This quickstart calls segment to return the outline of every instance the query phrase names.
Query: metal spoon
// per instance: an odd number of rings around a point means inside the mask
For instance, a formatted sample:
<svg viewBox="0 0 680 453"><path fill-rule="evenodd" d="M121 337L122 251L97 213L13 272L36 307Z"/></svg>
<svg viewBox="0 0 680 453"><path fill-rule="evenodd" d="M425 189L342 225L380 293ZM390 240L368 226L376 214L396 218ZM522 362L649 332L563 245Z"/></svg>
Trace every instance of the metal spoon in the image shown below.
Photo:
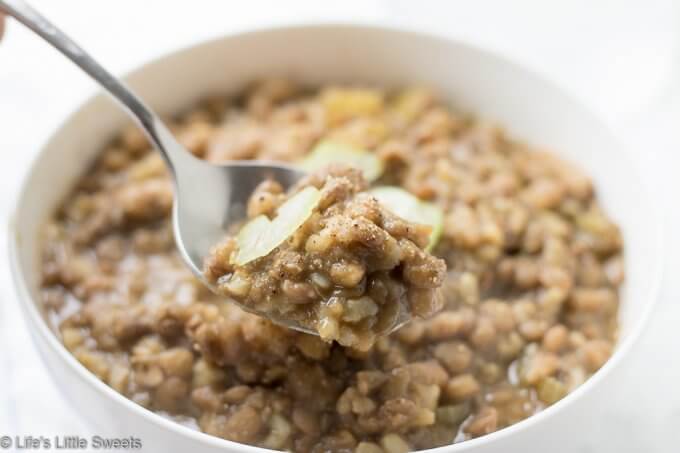
<svg viewBox="0 0 680 453"><path fill-rule="evenodd" d="M287 188L305 173L288 166L260 161L246 161L217 165L196 158L175 139L167 127L155 113L122 82L106 70L66 35L25 2L21 0L0 0L0 9L12 16L41 37L72 61L103 87L141 127L154 147L161 153L172 174L175 194L172 217L175 241L183 259L197 277L210 288L215 289L203 276L202 263L210 248L225 236L227 226L245 217L245 203L260 182L268 178L277 180ZM284 319L274 319L266 313L255 313L291 328L313 334L318 333ZM252 308L240 305L243 309L253 312Z"/></svg>

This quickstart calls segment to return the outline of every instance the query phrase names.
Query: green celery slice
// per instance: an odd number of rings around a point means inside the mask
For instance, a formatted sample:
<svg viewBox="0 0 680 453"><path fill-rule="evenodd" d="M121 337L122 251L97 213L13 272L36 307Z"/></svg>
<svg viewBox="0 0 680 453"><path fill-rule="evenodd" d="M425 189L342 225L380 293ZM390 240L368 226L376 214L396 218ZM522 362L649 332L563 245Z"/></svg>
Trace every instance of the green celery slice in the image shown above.
<svg viewBox="0 0 680 453"><path fill-rule="evenodd" d="M310 186L305 188L293 196L278 208L276 217L272 220L263 215L253 218L242 227L237 236L238 251L234 260L234 264L243 265L256 259L267 255L291 236L308 219L320 201L321 193L317 188Z"/></svg>
<svg viewBox="0 0 680 453"><path fill-rule="evenodd" d="M259 215L248 222L242 227L237 236L238 252L236 256L235 263L239 265L245 264L265 254L263 252L267 246L268 236L267 236L271 226L271 221L264 215Z"/></svg>
<svg viewBox="0 0 680 453"><path fill-rule="evenodd" d="M343 163L361 170L366 180L371 181L378 179L384 170L382 161L373 153L345 144L329 141L321 141L299 164L300 168L311 172L325 167L333 163Z"/></svg>
<svg viewBox="0 0 680 453"><path fill-rule="evenodd" d="M428 225L432 227L430 235L430 240L424 251L431 251L439 239L442 233L444 217L443 212L439 207L433 204L419 199L410 193L400 188L391 186L380 186L372 189L368 192L374 197L386 208L398 216L410 222Z"/></svg>

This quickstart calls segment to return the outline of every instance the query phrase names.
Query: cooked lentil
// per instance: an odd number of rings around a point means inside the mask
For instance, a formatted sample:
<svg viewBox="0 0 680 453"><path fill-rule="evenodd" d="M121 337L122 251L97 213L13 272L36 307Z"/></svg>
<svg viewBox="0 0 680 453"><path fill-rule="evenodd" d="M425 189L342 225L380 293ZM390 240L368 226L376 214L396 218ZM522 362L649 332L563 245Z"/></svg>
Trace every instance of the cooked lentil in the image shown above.
<svg viewBox="0 0 680 453"><path fill-rule="evenodd" d="M97 377L139 404L212 435L264 447L305 452L345 451L394 453L429 448L484 435L522 420L568 394L600 367L612 353L617 329L618 289L623 280L622 238L618 228L598 205L591 181L580 170L552 155L512 139L496 126L452 111L424 89L408 89L394 94L371 88L333 87L305 91L284 80L261 82L239 99L212 98L175 121L174 131L195 155L217 162L236 158L298 160L320 139L334 139L376 152L386 166L379 183L399 185L422 199L438 204L445 212L444 233L432 253L445 260L448 268L443 284L444 308L430 319L414 321L363 351L288 330L220 301L190 274L175 251L170 224L171 187L160 159L136 129L127 130L105 150L46 227L42 271L44 304L67 349ZM276 202L274 196L248 207L255 212L270 209Z"/></svg>

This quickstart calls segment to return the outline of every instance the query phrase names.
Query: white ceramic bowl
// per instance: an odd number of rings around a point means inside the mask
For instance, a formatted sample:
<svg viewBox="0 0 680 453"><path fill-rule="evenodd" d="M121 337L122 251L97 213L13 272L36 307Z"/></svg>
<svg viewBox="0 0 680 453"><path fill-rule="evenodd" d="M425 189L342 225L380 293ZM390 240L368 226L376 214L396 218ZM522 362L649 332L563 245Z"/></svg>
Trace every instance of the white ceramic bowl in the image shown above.
<svg viewBox="0 0 680 453"><path fill-rule="evenodd" d="M448 452L577 451L608 403L600 390L616 377L616 364L623 359L638 336L655 299L661 272L661 240L652 202L646 195L619 142L593 114L554 85L503 58L460 42L418 33L375 26L349 25L307 25L256 31L230 36L182 50L157 60L132 73L127 80L153 107L167 114L187 107L207 93L239 91L248 80L269 75L284 75L308 83L356 81L387 85L425 84L458 107L501 122L515 136L546 147L585 168L594 179L601 202L612 217L622 226L625 242L627 280L622 294L620 342L613 356L605 366L576 391L548 409L516 425L477 439L439 449ZM32 167L19 196L10 238L11 265L20 297L20 303L36 343L56 382L80 413L101 432L140 437L147 451L255 452L264 450L215 438L171 422L127 400L93 376L70 355L47 326L39 303L38 230L105 142L126 120L123 114L105 97L97 96L78 109L49 140Z"/></svg>

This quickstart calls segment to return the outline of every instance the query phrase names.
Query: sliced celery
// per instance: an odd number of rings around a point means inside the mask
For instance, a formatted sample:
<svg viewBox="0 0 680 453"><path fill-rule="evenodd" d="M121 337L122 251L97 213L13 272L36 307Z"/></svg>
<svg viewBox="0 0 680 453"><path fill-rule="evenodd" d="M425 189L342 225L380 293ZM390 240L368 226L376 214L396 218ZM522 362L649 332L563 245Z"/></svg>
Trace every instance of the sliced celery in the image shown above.
<svg viewBox="0 0 680 453"><path fill-rule="evenodd" d="M319 190L311 186L305 188L293 196L278 208L276 217L272 220L263 215L253 218L242 227L237 236L238 251L233 263L243 265L268 254L292 235L311 215L314 209L318 205L320 198Z"/></svg>
<svg viewBox="0 0 680 453"><path fill-rule="evenodd" d="M345 144L329 141L321 141L298 165L306 171L314 171L322 168L334 163L343 163L356 168L362 170L364 177L369 181L373 181L380 177L383 171L383 166L382 162L374 153Z"/></svg>
<svg viewBox="0 0 680 453"><path fill-rule="evenodd" d="M395 214L410 222L428 225L432 227L429 243L425 250L430 251L435 246L441 235L443 227L443 213L441 209L432 203L421 200L401 188L389 186L381 186L370 190L369 193L378 199L381 204Z"/></svg>

